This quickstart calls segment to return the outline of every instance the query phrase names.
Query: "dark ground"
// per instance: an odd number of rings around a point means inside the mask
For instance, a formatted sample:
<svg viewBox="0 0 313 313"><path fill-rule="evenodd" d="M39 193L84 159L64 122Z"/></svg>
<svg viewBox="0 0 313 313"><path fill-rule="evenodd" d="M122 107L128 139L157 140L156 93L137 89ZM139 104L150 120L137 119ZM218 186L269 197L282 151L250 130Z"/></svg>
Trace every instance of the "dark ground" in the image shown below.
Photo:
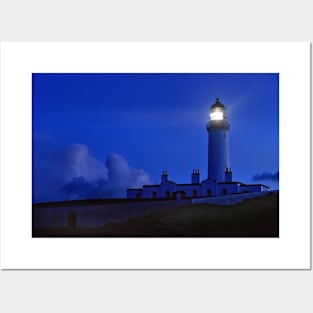
<svg viewBox="0 0 313 313"><path fill-rule="evenodd" d="M264 197L246 200L239 204L232 206L223 206L203 204L183 205L172 209L166 212L154 213L149 216L129 219L128 221L117 223L111 223L99 228L57 228L33 229L33 237L279 237L279 221L278 194L270 194Z"/></svg>

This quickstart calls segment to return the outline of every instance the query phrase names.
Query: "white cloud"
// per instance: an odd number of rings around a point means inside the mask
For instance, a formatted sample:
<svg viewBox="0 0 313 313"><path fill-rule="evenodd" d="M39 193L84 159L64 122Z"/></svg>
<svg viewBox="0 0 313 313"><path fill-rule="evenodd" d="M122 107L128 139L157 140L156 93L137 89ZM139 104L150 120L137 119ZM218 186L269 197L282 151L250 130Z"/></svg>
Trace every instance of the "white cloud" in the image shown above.
<svg viewBox="0 0 313 313"><path fill-rule="evenodd" d="M115 153L111 153L107 156L105 164L92 156L87 146L80 144L74 144L69 146L62 150L54 149L47 151L35 143L35 147L33 157L33 202L53 201L60 200L87 198L101 198L126 197L126 188L131 188L140 187L144 184L150 184L150 179L149 174L142 169L131 168L124 157Z"/></svg>

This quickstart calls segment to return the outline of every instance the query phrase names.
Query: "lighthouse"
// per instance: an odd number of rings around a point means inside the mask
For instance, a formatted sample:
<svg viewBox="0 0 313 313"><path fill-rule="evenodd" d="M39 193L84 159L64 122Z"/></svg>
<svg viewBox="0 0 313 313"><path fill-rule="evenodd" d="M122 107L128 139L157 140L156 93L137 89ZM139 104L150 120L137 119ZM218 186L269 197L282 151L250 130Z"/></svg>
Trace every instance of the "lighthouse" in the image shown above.
<svg viewBox="0 0 313 313"><path fill-rule="evenodd" d="M160 198L167 199L175 199L190 198L205 197L209 198L214 197L218 197L215 203L220 203L219 197L222 196L244 193L250 193L268 191L269 187L262 184L246 184L236 181L232 181L232 173L229 162L229 153L228 140L229 126L226 107L216 97L216 102L210 107L209 116L209 120L207 124L208 138L208 178L200 181L200 169L193 169L191 176L191 183L187 183L179 184L173 181L168 180L168 173L164 169L161 176L161 184L151 185L143 185L142 188L131 188L127 189L127 199L156 199Z"/></svg>
<svg viewBox="0 0 313 313"><path fill-rule="evenodd" d="M208 179L214 180L220 182L231 181L232 177L229 161L229 148L228 139L229 125L227 117L227 110L225 106L219 101L219 98L216 98L216 102L211 106L209 114L209 122L207 123L208 139Z"/></svg>

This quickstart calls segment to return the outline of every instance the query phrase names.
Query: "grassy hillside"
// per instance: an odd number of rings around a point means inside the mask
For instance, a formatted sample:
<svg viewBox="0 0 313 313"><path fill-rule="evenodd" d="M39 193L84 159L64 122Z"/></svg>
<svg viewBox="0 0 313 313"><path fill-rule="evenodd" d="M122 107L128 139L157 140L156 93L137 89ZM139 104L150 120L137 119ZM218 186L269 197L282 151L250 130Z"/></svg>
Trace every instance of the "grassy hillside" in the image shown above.
<svg viewBox="0 0 313 313"><path fill-rule="evenodd" d="M45 229L35 230L33 234L34 237L106 237L278 237L279 233L278 224L278 194L270 194L265 197L247 200L239 204L232 206L223 206L203 204L182 205L165 212L154 213L145 217L129 219L128 221L117 223L111 223L99 228L92 229L86 228L73 228Z"/></svg>

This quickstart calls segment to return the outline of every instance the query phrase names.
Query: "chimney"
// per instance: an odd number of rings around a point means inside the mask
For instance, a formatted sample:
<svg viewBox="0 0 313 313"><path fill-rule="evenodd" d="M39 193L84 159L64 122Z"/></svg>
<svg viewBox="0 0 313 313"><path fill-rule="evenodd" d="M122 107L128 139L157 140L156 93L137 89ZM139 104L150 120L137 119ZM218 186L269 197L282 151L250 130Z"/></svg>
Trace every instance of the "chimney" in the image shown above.
<svg viewBox="0 0 313 313"><path fill-rule="evenodd" d="M230 168L228 167L226 167L225 172L225 182L232 182L232 172Z"/></svg>
<svg viewBox="0 0 313 313"><path fill-rule="evenodd" d="M163 170L162 172L161 179L161 183L166 183L164 182L168 181L168 177L167 170Z"/></svg>
<svg viewBox="0 0 313 313"><path fill-rule="evenodd" d="M200 173L199 169L193 169L191 176L191 183L194 184L199 184L200 182Z"/></svg>

